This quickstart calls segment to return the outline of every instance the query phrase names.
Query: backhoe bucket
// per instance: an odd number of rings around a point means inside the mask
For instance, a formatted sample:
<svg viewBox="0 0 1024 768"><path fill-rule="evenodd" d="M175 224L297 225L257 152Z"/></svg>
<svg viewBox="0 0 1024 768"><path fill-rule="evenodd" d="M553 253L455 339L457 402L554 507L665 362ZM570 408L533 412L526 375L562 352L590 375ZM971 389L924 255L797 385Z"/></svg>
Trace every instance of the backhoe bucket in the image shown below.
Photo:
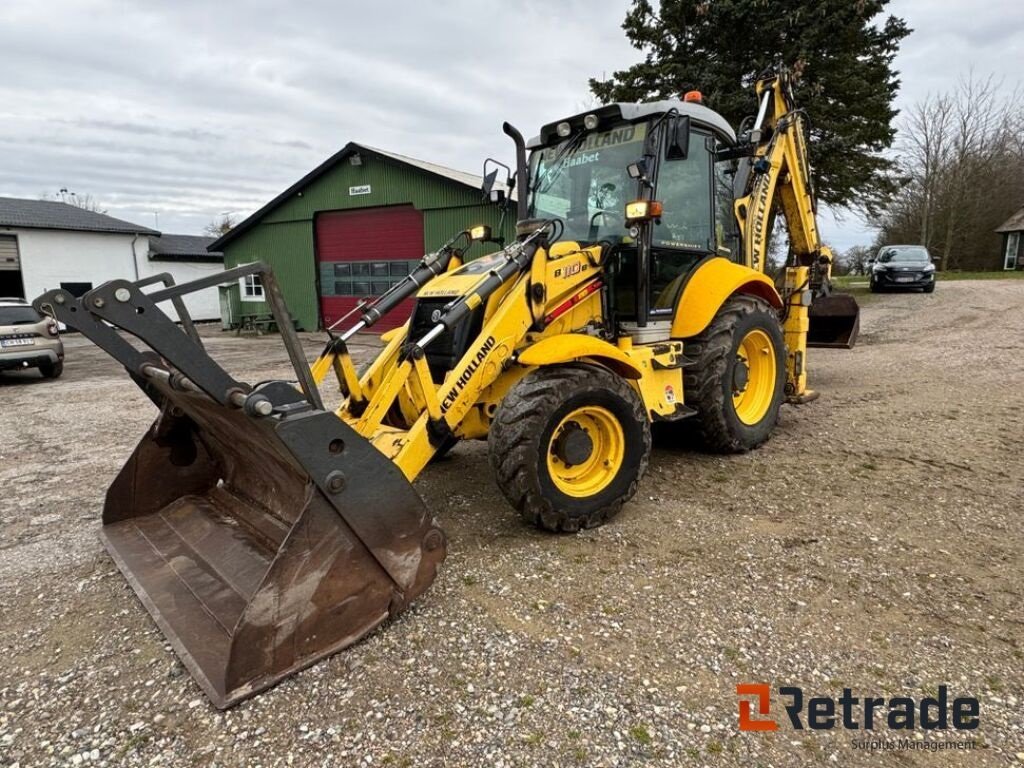
<svg viewBox="0 0 1024 768"><path fill-rule="evenodd" d="M75 328L123 363L131 376L160 409L160 414L106 493L101 536L108 551L194 678L217 707L225 709L324 657L352 644L406 607L432 583L446 550L445 537L402 472L339 417L322 407L293 329L281 332L303 391L290 382L274 381L253 388L232 378L206 354L195 330L179 328L153 304L206 286L211 277L144 295L136 282L112 281L78 299L61 290L47 292L35 304ZM211 278L236 280L240 274L261 273L282 329L289 322L270 270L251 265ZM152 349L141 353L111 327L129 330Z"/></svg>
<svg viewBox="0 0 1024 768"><path fill-rule="evenodd" d="M859 332L859 306L851 294L838 294L815 298L811 304L808 311L809 323L807 346L815 348L836 348L853 349Z"/></svg>
<svg viewBox="0 0 1024 768"><path fill-rule="evenodd" d="M292 673L359 640L429 587L445 554L445 540L413 488L393 464L331 412L313 412L273 424L272 420L257 421L238 409L227 409L201 395L160 388L169 403L107 492L102 535L106 547L183 662L216 706L225 708L268 687Z"/></svg>

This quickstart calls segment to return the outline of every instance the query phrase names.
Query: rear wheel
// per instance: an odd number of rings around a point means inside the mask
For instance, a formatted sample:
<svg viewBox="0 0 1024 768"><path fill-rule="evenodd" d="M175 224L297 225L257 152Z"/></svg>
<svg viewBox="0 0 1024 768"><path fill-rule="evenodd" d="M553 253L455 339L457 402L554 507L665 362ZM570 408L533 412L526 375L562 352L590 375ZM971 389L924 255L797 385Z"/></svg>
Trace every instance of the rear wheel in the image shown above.
<svg viewBox="0 0 1024 768"><path fill-rule="evenodd" d="M634 494L647 465L651 446L649 423L638 395L622 378L601 367L589 365L567 365L536 370L517 383L503 401L492 424L488 440L491 465L501 492L528 522L551 531L575 531L600 525L615 515Z"/></svg>
<svg viewBox="0 0 1024 768"><path fill-rule="evenodd" d="M778 318L772 307L760 298L740 295L729 299L721 308L706 330L685 344L686 355L695 359L695 364L687 368L684 379L685 403L698 411L693 422L706 449L721 453L736 453L750 450L767 440L777 420L785 389L786 360L783 334Z"/></svg>
<svg viewBox="0 0 1024 768"><path fill-rule="evenodd" d="M55 379L61 376L63 371L63 362L59 361L55 363L44 363L40 365L39 370L43 377L50 379Z"/></svg>

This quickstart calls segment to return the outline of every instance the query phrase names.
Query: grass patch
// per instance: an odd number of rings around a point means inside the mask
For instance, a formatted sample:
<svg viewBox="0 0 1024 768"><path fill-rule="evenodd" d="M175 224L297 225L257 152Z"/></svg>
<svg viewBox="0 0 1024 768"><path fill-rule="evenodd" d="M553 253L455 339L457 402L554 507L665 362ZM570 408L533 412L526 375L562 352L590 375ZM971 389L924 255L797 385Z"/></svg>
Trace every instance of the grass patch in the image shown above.
<svg viewBox="0 0 1024 768"><path fill-rule="evenodd" d="M1024 279L1024 270L1017 270L1005 271L1001 270L989 271L949 271L935 273L938 281L979 280ZM868 286L869 276L865 275L845 275L833 277L833 282L836 287L846 292L852 293L869 292Z"/></svg>
<svg viewBox="0 0 1024 768"><path fill-rule="evenodd" d="M707 747L707 751L712 754L721 754L723 751L723 746L720 742L716 741L711 741Z"/></svg>
<svg viewBox="0 0 1024 768"><path fill-rule="evenodd" d="M1024 279L1024 271L1020 270L1012 271L986 271L982 272L974 271L949 271L937 273L937 279L941 281L946 280L986 280L1009 279Z"/></svg>
<svg viewBox="0 0 1024 768"><path fill-rule="evenodd" d="M145 732L141 732L132 735L123 743L116 754L116 761L119 762L129 754L136 751L150 740L151 735Z"/></svg>
<svg viewBox="0 0 1024 768"><path fill-rule="evenodd" d="M532 706L535 702L535 698L530 695L525 695L519 698L519 706L523 708L528 708Z"/></svg>
<svg viewBox="0 0 1024 768"><path fill-rule="evenodd" d="M985 680L991 691L998 693L1003 691L1003 682L996 676L992 675L986 675Z"/></svg>
<svg viewBox="0 0 1024 768"><path fill-rule="evenodd" d="M640 744L644 746L650 745L653 741L652 737L646 727L641 724L632 726L629 730L629 735Z"/></svg>

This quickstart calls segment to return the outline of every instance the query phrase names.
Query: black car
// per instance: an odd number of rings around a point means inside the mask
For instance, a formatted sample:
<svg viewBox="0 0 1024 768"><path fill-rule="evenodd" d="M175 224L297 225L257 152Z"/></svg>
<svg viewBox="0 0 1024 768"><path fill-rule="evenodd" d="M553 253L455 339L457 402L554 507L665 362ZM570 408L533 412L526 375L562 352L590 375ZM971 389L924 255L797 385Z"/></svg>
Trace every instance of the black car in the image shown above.
<svg viewBox="0 0 1024 768"><path fill-rule="evenodd" d="M870 267L870 290L875 293L884 290L909 289L921 289L928 294L935 290L935 268L930 255L925 247L910 245L893 245L882 247Z"/></svg>

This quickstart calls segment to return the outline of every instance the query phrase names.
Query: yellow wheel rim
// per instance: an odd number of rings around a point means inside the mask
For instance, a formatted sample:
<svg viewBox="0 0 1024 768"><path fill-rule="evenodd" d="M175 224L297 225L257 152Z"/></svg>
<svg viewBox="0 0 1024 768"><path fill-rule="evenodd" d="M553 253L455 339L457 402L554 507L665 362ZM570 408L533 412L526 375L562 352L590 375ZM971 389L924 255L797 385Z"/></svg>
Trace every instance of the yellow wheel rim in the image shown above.
<svg viewBox="0 0 1024 768"><path fill-rule="evenodd" d="M602 491L614 480L624 460L626 438L621 424L612 412L600 406L585 406L575 410L565 416L553 432L547 449L547 469L552 481L557 489L566 495L579 498L590 497Z"/></svg>
<svg viewBox="0 0 1024 768"><path fill-rule="evenodd" d="M738 348L732 384L733 403L734 411L741 422L748 425L758 424L769 411L775 395L777 369L775 348L770 337L763 329L753 329L744 336Z"/></svg>

